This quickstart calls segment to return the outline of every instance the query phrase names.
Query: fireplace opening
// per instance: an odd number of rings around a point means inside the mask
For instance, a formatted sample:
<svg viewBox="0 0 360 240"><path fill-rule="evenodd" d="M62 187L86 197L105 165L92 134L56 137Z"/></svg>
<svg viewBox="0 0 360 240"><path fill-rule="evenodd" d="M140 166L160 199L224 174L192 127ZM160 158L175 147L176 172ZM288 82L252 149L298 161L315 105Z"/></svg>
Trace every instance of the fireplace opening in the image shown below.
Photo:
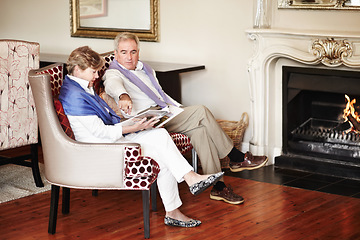
<svg viewBox="0 0 360 240"><path fill-rule="evenodd" d="M352 125L351 121L345 121L343 115L347 102L345 95L352 99L357 99L360 103L360 72L352 71L322 69L316 68L309 68L291 67L283 66L283 140L282 155L275 158L275 165L279 167L291 168L301 170L354 179L360 179L360 133L351 131ZM354 104L354 110L360 114L360 105Z"/></svg>

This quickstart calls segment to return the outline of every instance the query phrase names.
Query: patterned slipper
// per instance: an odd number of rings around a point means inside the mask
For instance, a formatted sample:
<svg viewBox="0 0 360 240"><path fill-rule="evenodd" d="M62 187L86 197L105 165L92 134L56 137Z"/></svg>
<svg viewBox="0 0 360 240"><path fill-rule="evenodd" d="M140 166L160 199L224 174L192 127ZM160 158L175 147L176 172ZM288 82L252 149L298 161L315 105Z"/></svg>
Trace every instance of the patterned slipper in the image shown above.
<svg viewBox="0 0 360 240"><path fill-rule="evenodd" d="M205 180L203 180L194 184L189 187L190 192L194 195L197 195L201 193L208 188L217 182L224 174L224 172L220 172L215 174L214 174L210 176Z"/></svg>
<svg viewBox="0 0 360 240"><path fill-rule="evenodd" d="M192 227L196 227L200 225L201 223L201 221L192 219L188 221L183 221L174 219L169 217L165 217L164 221L165 225L172 226L181 227L185 227L187 228Z"/></svg>

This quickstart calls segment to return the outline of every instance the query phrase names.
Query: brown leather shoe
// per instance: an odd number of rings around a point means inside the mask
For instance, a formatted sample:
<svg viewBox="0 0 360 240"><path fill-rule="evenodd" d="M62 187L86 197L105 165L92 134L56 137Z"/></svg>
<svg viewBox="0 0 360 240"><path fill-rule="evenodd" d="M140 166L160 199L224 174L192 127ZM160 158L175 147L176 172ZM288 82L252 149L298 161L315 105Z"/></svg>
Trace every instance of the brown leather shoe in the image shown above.
<svg viewBox="0 0 360 240"><path fill-rule="evenodd" d="M224 201L231 204L240 204L244 202L244 200L241 196L234 193L233 190L229 184L227 187L223 187L225 188L221 191L219 191L214 188L211 191L210 195L210 199Z"/></svg>
<svg viewBox="0 0 360 240"><path fill-rule="evenodd" d="M244 161L242 162L234 162L230 161L229 166L231 171L234 172L239 172L245 170L252 170L257 169L263 166L267 163L268 159L266 156L253 156L251 152L246 152L245 154Z"/></svg>

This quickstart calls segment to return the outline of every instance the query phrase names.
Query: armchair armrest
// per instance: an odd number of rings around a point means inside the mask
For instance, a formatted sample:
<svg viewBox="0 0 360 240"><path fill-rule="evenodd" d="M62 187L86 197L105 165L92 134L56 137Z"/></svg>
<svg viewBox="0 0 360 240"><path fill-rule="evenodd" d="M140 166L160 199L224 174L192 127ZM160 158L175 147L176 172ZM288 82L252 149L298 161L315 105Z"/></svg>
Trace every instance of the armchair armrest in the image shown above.
<svg viewBox="0 0 360 240"><path fill-rule="evenodd" d="M156 180L157 176L160 171L160 167L156 161L149 157L141 155L141 150L140 146L133 147L127 146L125 147L124 160L125 164L124 171L124 187L134 189L148 189L152 183Z"/></svg>

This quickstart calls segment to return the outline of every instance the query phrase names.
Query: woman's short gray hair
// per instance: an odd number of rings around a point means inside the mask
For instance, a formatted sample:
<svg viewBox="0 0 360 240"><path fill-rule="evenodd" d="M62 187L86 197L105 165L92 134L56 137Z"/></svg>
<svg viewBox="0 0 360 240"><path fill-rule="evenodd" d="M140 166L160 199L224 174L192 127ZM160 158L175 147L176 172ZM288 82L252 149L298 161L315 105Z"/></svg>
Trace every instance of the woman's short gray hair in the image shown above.
<svg viewBox="0 0 360 240"><path fill-rule="evenodd" d="M134 40L136 42L138 50L140 47L140 43L139 39L135 34L128 32L121 32L115 37L114 44L114 49L116 52L118 48L119 42L127 40Z"/></svg>

